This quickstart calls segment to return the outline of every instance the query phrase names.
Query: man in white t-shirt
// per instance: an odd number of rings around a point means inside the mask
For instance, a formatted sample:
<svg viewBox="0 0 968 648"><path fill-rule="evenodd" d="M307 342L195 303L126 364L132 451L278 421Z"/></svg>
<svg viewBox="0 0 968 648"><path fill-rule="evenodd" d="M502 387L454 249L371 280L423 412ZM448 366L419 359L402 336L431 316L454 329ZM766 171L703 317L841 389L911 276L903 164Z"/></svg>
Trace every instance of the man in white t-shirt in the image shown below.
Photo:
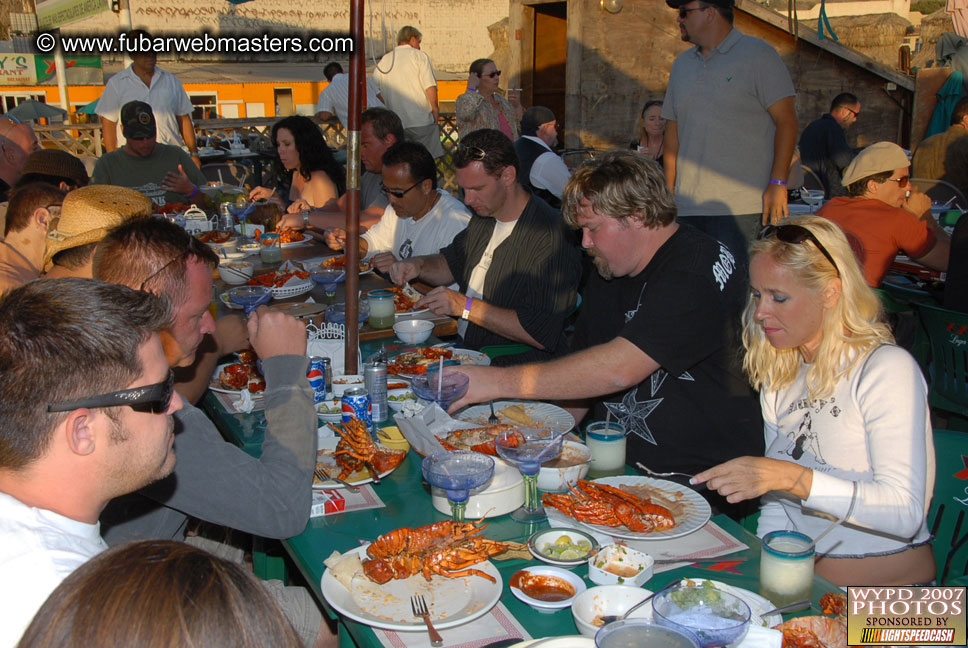
<svg viewBox="0 0 968 648"><path fill-rule="evenodd" d="M435 314L459 317L458 331L465 345L473 349L496 344L525 343L533 349L514 356L514 362L548 359L565 351L562 332L566 315L574 307L581 268L580 254L572 234L566 231L561 216L541 199L528 193L518 181L518 160L512 143L500 130L482 129L465 136L454 157L458 183L465 191L465 203L474 213L466 229L439 253L402 260L390 266L391 279L398 285L415 278L436 286L415 305L430 308ZM456 282L461 290L450 289L449 285Z"/></svg>
<svg viewBox="0 0 968 648"><path fill-rule="evenodd" d="M100 118L104 151L111 152L125 144L126 138L119 130L120 113L123 106L132 101L142 101L150 105L157 123L157 143L176 146L185 150L190 154L196 165L201 166L191 114L195 108L178 78L173 74L156 66L157 56L151 49L151 36L142 30L133 30L127 34L127 39L140 50L131 53L132 65L111 77L106 84L103 92L97 103L96 111Z"/></svg>
<svg viewBox="0 0 968 648"><path fill-rule="evenodd" d="M33 281L7 294L0 304L0 399L5 413L0 419L0 605L5 619L0 625L0 646L14 646L40 606L63 579L90 558L107 548L100 534L99 515L110 500L136 490L169 474L175 465L173 412L182 407L158 332L166 328L172 312L167 301L150 294L91 279L68 278Z"/></svg>
<svg viewBox="0 0 968 648"><path fill-rule="evenodd" d="M382 187L390 202L380 221L360 237L360 255L371 259L375 267L382 272L388 272L396 261L417 256L435 254L451 243L455 236L466 228L471 215L463 204L438 187L436 165L427 148L417 142L400 142L389 148L382 158ZM333 249L342 249L345 242L345 231L341 229L327 231L327 242Z"/></svg>
<svg viewBox="0 0 968 648"><path fill-rule="evenodd" d="M335 116L342 125L344 129L348 129L348 109L349 75L344 72L342 66L336 61L326 64L323 73L329 83L320 94L316 106L316 116L323 121L328 121ZM366 86L366 108L385 107L377 96L373 80L368 78Z"/></svg>
<svg viewBox="0 0 968 648"><path fill-rule="evenodd" d="M398 34L396 48L383 56L375 70L374 77L379 87L378 95L388 108L396 113L401 119L408 139L423 143L435 158L443 156L438 124L439 112L437 82L429 56L421 50L422 34L413 26L404 26Z"/></svg>

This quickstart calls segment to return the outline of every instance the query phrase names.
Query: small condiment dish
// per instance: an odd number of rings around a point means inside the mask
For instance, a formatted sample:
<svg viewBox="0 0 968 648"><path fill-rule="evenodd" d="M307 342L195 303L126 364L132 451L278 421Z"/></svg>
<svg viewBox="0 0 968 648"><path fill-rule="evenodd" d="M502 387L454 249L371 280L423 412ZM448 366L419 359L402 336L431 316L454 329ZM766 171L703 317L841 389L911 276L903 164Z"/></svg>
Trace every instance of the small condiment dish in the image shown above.
<svg viewBox="0 0 968 648"><path fill-rule="evenodd" d="M588 556L598 547L598 543L593 536L582 530L571 528L554 528L536 532L528 539L528 548L532 555L540 561L559 566L576 566L582 564L588 560Z"/></svg>
<svg viewBox="0 0 968 648"><path fill-rule="evenodd" d="M347 389L364 386L365 384L364 377L361 375L341 375L343 374L333 376L333 393L335 398L339 399Z"/></svg>
<svg viewBox="0 0 968 648"><path fill-rule="evenodd" d="M391 409L396 412L400 411L403 407L406 401L417 403L417 398L413 390L408 387L388 390L388 404Z"/></svg>
<svg viewBox="0 0 968 648"><path fill-rule="evenodd" d="M546 566L538 566L521 569L512 576L509 582L510 590L515 597L529 605L540 613L551 613L571 606L577 596L586 590L586 586L582 578L570 571L556 567Z"/></svg>
<svg viewBox="0 0 968 648"><path fill-rule="evenodd" d="M257 254L261 251L262 245L255 243L251 243L249 244L245 244L238 246L238 250L246 254L246 255Z"/></svg>
<svg viewBox="0 0 968 648"><path fill-rule="evenodd" d="M393 325L393 329L398 338L403 342L409 344L418 344L426 341L430 336L434 328L434 323L428 320L416 319L409 319L397 322Z"/></svg>
<svg viewBox="0 0 968 648"><path fill-rule="evenodd" d="M602 546L597 554L588 559L588 576L591 581L599 585L621 585L635 587L640 587L652 577L655 562L652 556L628 547L623 544L611 544Z"/></svg>
<svg viewBox="0 0 968 648"><path fill-rule="evenodd" d="M218 271L220 277L226 284L235 285L239 285L247 283L252 277L254 268L253 264L245 261L239 261L238 260L219 264Z"/></svg>
<svg viewBox="0 0 968 648"><path fill-rule="evenodd" d="M651 590L615 585L589 587L574 600L571 608L572 614L576 627L583 636L592 637L602 627L601 623L596 624L595 620L605 616L625 614L630 608L652 594ZM629 619L644 619L648 620L652 619L651 607L647 604L631 612Z"/></svg>

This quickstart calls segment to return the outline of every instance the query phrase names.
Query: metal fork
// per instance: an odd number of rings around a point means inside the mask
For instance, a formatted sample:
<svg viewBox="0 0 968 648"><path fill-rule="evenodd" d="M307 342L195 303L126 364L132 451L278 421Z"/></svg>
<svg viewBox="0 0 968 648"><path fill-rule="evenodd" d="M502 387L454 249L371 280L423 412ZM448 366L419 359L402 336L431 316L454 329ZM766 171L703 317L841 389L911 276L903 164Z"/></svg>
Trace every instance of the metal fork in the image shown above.
<svg viewBox="0 0 968 648"><path fill-rule="evenodd" d="M352 491L357 492L359 488L337 477L330 476L326 470L319 464L317 464L314 470L314 476L321 481L325 482L328 481L334 481L344 486Z"/></svg>
<svg viewBox="0 0 968 648"><path fill-rule="evenodd" d="M413 595L411 598L413 612L415 616L422 617L427 627L432 646L443 646L443 639L431 623L429 612L423 595Z"/></svg>
<svg viewBox="0 0 968 648"><path fill-rule="evenodd" d="M490 414L487 420L489 425L496 425L500 423L499 418L495 415L494 408L494 404L492 400L490 403Z"/></svg>
<svg viewBox="0 0 968 648"><path fill-rule="evenodd" d="M694 475L685 473L677 472L655 472L650 469L639 462L636 462L636 466L641 470L651 476L656 477L665 477L678 475L683 476L691 479Z"/></svg>

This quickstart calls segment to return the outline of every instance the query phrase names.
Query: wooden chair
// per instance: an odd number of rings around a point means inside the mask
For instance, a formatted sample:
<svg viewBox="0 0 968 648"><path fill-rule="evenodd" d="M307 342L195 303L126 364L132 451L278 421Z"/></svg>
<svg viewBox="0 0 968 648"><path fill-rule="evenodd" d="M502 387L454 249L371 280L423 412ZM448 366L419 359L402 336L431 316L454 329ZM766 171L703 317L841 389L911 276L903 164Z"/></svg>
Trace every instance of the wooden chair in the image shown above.
<svg viewBox="0 0 968 648"><path fill-rule="evenodd" d="M917 306L921 320L929 340L931 361L929 369L930 386L929 393L929 401L932 407L954 413L962 417L968 417L968 314L952 311L922 303Z"/></svg>
<svg viewBox="0 0 968 648"><path fill-rule="evenodd" d="M932 502L928 518L929 525L933 538L932 545L937 567L937 581L939 585L963 580L968 572L968 521L965 516L968 511L968 479L965 475L968 470L965 457L968 453L968 435L964 432L936 429L933 435L936 459L936 476Z"/></svg>
<svg viewBox="0 0 968 648"><path fill-rule="evenodd" d="M948 204L953 208L958 207L962 209L968 209L968 202L960 189L954 185L946 181L938 179L933 179L911 178L910 181L918 190L926 194L931 198L933 202L941 205Z"/></svg>

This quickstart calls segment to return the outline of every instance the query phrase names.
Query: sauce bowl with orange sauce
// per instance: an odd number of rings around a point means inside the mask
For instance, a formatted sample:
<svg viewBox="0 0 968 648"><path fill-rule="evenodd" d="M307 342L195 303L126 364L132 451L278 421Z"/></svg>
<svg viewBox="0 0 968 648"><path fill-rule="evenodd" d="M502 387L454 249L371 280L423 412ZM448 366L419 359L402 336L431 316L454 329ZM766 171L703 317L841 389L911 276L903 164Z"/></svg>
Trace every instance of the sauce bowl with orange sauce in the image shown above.
<svg viewBox="0 0 968 648"><path fill-rule="evenodd" d="M508 584L513 595L541 613L552 613L560 609L570 607L576 596L585 591L586 586L582 578L569 571L555 567L545 566L536 566L519 570L513 574Z"/></svg>

